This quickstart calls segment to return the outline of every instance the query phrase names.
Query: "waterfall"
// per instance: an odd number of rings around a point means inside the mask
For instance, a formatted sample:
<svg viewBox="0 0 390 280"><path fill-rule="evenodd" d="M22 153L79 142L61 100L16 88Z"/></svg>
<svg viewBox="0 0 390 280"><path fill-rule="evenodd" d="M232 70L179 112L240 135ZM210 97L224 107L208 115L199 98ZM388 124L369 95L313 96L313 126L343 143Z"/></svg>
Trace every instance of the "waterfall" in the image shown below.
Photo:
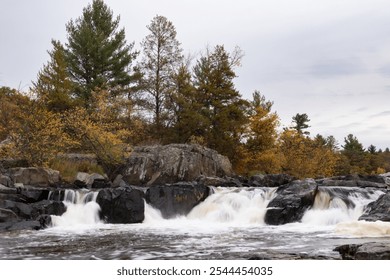
<svg viewBox="0 0 390 280"><path fill-rule="evenodd" d="M275 195L276 188L230 188L218 187L212 189L212 194L201 203L193 208L191 212L187 216L175 218L176 220L187 224L190 222L200 222L206 225L215 224L243 225L252 224L258 224L263 225L267 206L269 202ZM149 205L145 204L145 218L144 223L148 224L161 222L163 219L160 212Z"/></svg>
<svg viewBox="0 0 390 280"><path fill-rule="evenodd" d="M55 227L59 226L63 227L81 225L89 225L96 224L100 222L99 216L100 206L96 202L98 192L94 192L70 190L65 190L63 196L63 202L67 208L65 213L61 216L52 215L52 225ZM49 199L54 195L50 192Z"/></svg>
<svg viewBox="0 0 390 280"><path fill-rule="evenodd" d="M339 223L346 222L357 221L359 217L363 214L365 206L379 197L383 192L378 190L366 189L354 187L349 188L341 187L320 187L315 199L313 207L305 213L302 219L302 223L313 225L335 225Z"/></svg>

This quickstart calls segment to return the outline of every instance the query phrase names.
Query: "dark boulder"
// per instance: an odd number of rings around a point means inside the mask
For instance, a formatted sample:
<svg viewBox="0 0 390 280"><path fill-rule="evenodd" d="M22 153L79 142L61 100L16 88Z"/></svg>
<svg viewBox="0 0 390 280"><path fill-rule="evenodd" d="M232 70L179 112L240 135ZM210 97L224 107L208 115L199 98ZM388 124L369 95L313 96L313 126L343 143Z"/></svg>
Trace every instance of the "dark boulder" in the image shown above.
<svg viewBox="0 0 390 280"><path fill-rule="evenodd" d="M371 242L373 243L355 244L351 244L339 246L333 250L340 253L342 259L347 260L390 260L390 243L383 243Z"/></svg>
<svg viewBox="0 0 390 280"><path fill-rule="evenodd" d="M219 154L214 150L198 145L176 144L169 145L161 146L160 145L152 146L136 147L131 154L124 167L121 173L125 182L130 185L158 185L174 183L184 181L188 182L193 181L201 176L212 177L233 176L232 166L228 158Z"/></svg>
<svg viewBox="0 0 390 280"><path fill-rule="evenodd" d="M97 197L96 201L99 205L101 209L100 214L101 219L108 223L112 223L116 224L121 223L125 224L130 223L139 223L143 222L144 218L144 202L143 198L144 194L142 191L136 189L130 188L117 188L113 189L104 189L100 191Z"/></svg>
<svg viewBox="0 0 390 280"><path fill-rule="evenodd" d="M52 220L51 215L45 214L43 215L41 215L37 217L36 222L37 220L40 224L42 229L50 227L52 224Z"/></svg>
<svg viewBox="0 0 390 280"><path fill-rule="evenodd" d="M250 177L250 179L249 184L264 187L278 187L289 183L297 179L287 174L268 174L266 175L255 175Z"/></svg>
<svg viewBox="0 0 390 280"><path fill-rule="evenodd" d="M286 185L279 187L276 192L276 197L268 204L265 219L265 224L278 225L295 222L300 222L307 209L308 209L313 205L316 193L317 193L318 189L316 182L312 179L301 180L303 181L298 180Z"/></svg>
<svg viewBox="0 0 390 280"><path fill-rule="evenodd" d="M6 200L0 203L0 207L3 208L8 209L14 212L19 218L28 220L35 219L39 216L43 214L54 215L62 215L66 210L66 206L62 202L52 201L45 200L34 203L28 204L20 202L17 202Z"/></svg>
<svg viewBox="0 0 390 280"><path fill-rule="evenodd" d="M25 202L30 203L32 203L47 199L49 194L49 190L48 189L28 188L22 188L19 192Z"/></svg>
<svg viewBox="0 0 390 280"><path fill-rule="evenodd" d="M11 210L2 208L0 208L0 223L11 222L17 221L18 220L18 216Z"/></svg>
<svg viewBox="0 0 390 280"><path fill-rule="evenodd" d="M146 200L149 204L155 208L160 210L164 218L170 218L176 216L183 215L187 215L193 208L208 197L210 190L208 187L201 185L194 185L190 183L181 183L183 184L178 183L178 184L162 186L154 186L149 188L146 192Z"/></svg>
<svg viewBox="0 0 390 280"><path fill-rule="evenodd" d="M377 200L372 202L367 205L365 213L360 217L359 216L359 220L373 221L373 222L378 220L383 221L390 222L390 192L387 192L387 193L380 196Z"/></svg>
<svg viewBox="0 0 390 280"><path fill-rule="evenodd" d="M350 187L373 188L386 188L389 186L388 181L385 176L377 175L348 175L346 176L337 176L329 178L325 178L317 180L318 185L323 186L329 186Z"/></svg>
<svg viewBox="0 0 390 280"><path fill-rule="evenodd" d="M29 221L10 222L4 223L0 223L0 232L4 231L8 231L27 230L38 230L42 229L41 223L39 221L33 220L27 220Z"/></svg>
<svg viewBox="0 0 390 280"><path fill-rule="evenodd" d="M27 168L14 168L10 169L10 176L13 182L19 184L35 186L49 186L54 185L60 182L60 176L59 171L53 170L48 168L36 167L29 167Z"/></svg>

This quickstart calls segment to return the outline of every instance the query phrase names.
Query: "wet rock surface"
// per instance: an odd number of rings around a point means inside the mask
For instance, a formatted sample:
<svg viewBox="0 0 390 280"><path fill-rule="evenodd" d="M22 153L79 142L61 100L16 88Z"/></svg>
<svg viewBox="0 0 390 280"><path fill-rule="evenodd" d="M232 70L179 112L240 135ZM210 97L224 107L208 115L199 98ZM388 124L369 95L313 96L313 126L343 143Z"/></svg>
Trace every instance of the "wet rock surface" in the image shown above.
<svg viewBox="0 0 390 280"><path fill-rule="evenodd" d="M144 201L143 199L144 195L142 191L136 189L130 188L117 188L115 189L105 189L100 191L97 197L96 201L99 205L101 209L100 216L104 221L108 223L112 223L116 224L121 223L125 224L130 223L141 223L144 219Z"/></svg>
<svg viewBox="0 0 390 280"><path fill-rule="evenodd" d="M265 223L271 225L278 225L295 222L299 222L302 218L306 210L312 206L318 190L318 184L312 179L308 179L304 180L298 180L282 186L277 189L275 198L271 200L267 207L268 209L265 216Z"/></svg>
<svg viewBox="0 0 390 280"><path fill-rule="evenodd" d="M161 211L164 218L171 218L177 216L183 215L187 215L194 207L207 198L210 193L210 189L206 186L188 183L178 183L178 184L162 186L153 186L148 189L145 196L147 202L153 207Z"/></svg>
<svg viewBox="0 0 390 280"><path fill-rule="evenodd" d="M390 260L390 243L383 243L371 242L373 243L355 244L349 244L336 247L334 250L340 253L342 259L347 260Z"/></svg>
<svg viewBox="0 0 390 280"><path fill-rule="evenodd" d="M372 222L380 220L381 221L390 222L390 192L387 192L381 196L375 201L372 202L367 205L365 213L360 217L359 216L359 220L361 220L372 221Z"/></svg>

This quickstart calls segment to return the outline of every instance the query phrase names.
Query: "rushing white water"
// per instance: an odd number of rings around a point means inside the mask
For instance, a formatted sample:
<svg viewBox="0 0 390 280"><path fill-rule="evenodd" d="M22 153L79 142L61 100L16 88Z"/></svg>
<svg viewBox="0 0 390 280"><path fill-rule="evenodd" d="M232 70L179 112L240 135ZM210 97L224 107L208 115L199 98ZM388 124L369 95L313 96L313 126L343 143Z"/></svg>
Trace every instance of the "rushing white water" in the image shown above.
<svg viewBox="0 0 390 280"><path fill-rule="evenodd" d="M265 230L270 227L265 224L264 219L268 204L276 195L276 188L227 188L220 187L212 189L212 194L204 201L192 209L188 215L165 220L159 211L145 202L145 218L140 227L173 229L177 232L213 232L224 231L228 227L261 227ZM371 223L363 221L358 222L358 218L363 214L364 208L368 203L377 199L383 192L376 190L367 190L356 188L349 188L325 187L318 190L313 207L306 212L302 219L301 223L296 223L278 226L279 230L293 232L312 232L321 230L340 234L358 236L389 235L390 223ZM67 210L62 216L52 216L52 223L54 227L69 228L76 231L84 226L101 227L102 223L99 218L100 206L95 202L98 192L91 192L67 190L64 194L64 200Z"/></svg>
<svg viewBox="0 0 390 280"><path fill-rule="evenodd" d="M269 201L276 195L275 189L263 188L215 188L210 196L191 211L188 215L171 219L164 219L159 211L145 203L145 218L142 224L104 224L98 220L99 206L95 203L96 194L85 191L70 191L53 194L52 199L64 199L68 210L60 217L52 216L54 226L43 231L13 233L9 236L0 236L0 246L5 248L0 255L0 259L135 259L247 259L255 254L266 257L277 256L288 259L290 255L323 256L334 258L340 258L334 247L345 244L358 244L370 242L390 242L390 223L358 221L358 217L362 214L365 205L379 196L383 192L366 189L352 188L337 188L323 187L317 195L313 207L306 212L302 221L278 226L271 226L264 224L264 217Z"/></svg>
<svg viewBox="0 0 390 280"><path fill-rule="evenodd" d="M71 227L89 225L99 224L100 222L99 216L100 206L96 203L96 199L98 192L77 191L71 190L65 190L63 202L67 208L65 213L61 216L51 215L53 227Z"/></svg>
<svg viewBox="0 0 390 280"><path fill-rule="evenodd" d="M348 192L347 188L328 187L324 188L320 188L315 198L314 206L306 212L302 219L302 223L307 224L320 226L335 225L339 223L357 221L359 217L363 214L364 207L371 202L377 199L383 192L377 190L373 191L361 189L351 188Z"/></svg>

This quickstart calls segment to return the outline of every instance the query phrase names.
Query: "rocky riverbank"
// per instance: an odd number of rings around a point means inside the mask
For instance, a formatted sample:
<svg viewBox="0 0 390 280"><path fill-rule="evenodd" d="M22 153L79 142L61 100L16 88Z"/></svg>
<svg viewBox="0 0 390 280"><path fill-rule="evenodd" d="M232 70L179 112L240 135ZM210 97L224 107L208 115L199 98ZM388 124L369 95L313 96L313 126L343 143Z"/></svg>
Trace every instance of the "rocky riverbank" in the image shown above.
<svg viewBox="0 0 390 280"><path fill-rule="evenodd" d="M61 216L67 209L64 203L66 190L86 189L97 193L96 201L100 207L100 217L107 223L141 223L144 219L144 201L155 208L160 210L164 218L170 218L180 215L186 215L197 205L206 199L212 192L212 187L227 187L276 188L274 198L269 202L264 223L271 225L278 225L295 222L300 222L305 212L312 207L319 192L336 192L339 199L343 201L347 207L353 207L347 197L351 188L373 191L380 190L384 194L368 205L359 220L374 221L390 221L390 174L366 176L353 175L328 178L297 180L285 174L267 175L259 175L248 178L238 177L233 174L231 165L228 159L212 150L196 145L175 145L140 147L136 148L112 183L103 175L79 173L72 183L63 183L58 171L45 168L29 167L21 167L2 169L0 175L0 231L30 229L39 230L51 225L51 215ZM389 258L390 250L389 246L375 245L347 245L336 248L343 258ZM367 253L372 248L374 256Z"/></svg>

